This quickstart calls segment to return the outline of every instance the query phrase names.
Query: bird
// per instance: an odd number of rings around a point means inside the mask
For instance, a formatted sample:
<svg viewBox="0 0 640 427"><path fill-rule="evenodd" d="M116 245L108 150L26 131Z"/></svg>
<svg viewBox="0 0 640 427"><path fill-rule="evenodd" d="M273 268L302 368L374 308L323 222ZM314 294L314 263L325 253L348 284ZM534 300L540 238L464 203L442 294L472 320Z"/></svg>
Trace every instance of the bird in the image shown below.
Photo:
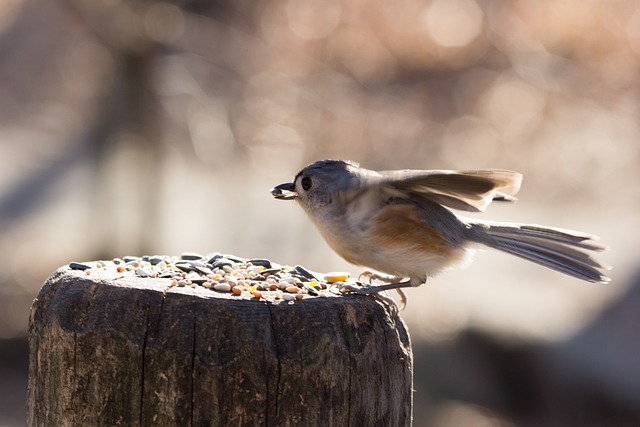
<svg viewBox="0 0 640 427"><path fill-rule="evenodd" d="M374 294L393 289L399 291L403 308L407 297L401 289L423 285L428 278L455 267L468 265L475 249L483 246L502 251L588 282L605 283L611 281L602 271L611 268L596 260L591 254L607 249L594 235L560 228L531 224L489 221L465 217L452 211L483 212L491 202L513 202L521 186L522 174L504 169L450 170L401 170L379 171L362 168L357 162L342 160L320 160L307 166L295 175L293 181L278 185L269 191L278 200L296 200L330 247L349 263L377 271L365 271L364 276L369 277L370 287L345 286L345 290L365 294ZM371 285L373 279L381 280L385 284Z"/></svg>

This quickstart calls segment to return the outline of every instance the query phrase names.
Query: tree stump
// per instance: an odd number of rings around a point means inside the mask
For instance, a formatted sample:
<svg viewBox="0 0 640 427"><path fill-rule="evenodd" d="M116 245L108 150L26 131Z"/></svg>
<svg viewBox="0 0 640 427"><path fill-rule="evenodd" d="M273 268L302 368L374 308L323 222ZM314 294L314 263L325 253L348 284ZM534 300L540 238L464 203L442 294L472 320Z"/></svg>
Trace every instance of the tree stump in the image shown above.
<svg viewBox="0 0 640 427"><path fill-rule="evenodd" d="M402 320L384 303L372 297L357 295L309 296L300 301L267 302L248 295L236 295L198 287L168 287L169 279L139 277L110 271L82 271L63 266L48 279L32 306L29 330L29 365L28 426L68 425L73 426L199 426L203 425L224 426L411 426L412 406L412 357L408 333Z"/></svg>

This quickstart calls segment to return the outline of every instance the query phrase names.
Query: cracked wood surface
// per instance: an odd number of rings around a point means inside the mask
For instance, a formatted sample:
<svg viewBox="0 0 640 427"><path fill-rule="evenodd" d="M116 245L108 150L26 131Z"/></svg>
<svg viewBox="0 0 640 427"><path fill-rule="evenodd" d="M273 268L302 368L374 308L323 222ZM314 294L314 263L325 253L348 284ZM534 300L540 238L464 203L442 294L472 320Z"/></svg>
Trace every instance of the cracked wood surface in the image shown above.
<svg viewBox="0 0 640 427"><path fill-rule="evenodd" d="M354 295L310 298L292 303L272 304L199 288L168 288L165 279L145 279L112 274L92 274L61 268L48 279L32 306L29 333L30 357L29 363L28 426L70 425L195 426L205 425L224 426L363 426L406 426L411 424L412 360L409 338L404 323L376 298Z"/></svg>

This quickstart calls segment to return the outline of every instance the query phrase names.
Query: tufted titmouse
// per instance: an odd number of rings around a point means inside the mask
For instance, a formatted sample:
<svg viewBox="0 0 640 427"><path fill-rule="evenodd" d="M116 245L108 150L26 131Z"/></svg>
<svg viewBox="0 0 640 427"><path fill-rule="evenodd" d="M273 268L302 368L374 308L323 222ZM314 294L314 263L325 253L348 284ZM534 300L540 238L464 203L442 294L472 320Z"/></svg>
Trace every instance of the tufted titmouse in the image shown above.
<svg viewBox="0 0 640 427"><path fill-rule="evenodd" d="M503 251L586 281L604 283L610 280L600 270L608 268L589 256L588 251L602 251L606 247L595 242L597 237L579 232L536 225L482 221L456 215L447 208L481 213L493 201L514 201L521 184L522 174L507 170L495 169L453 171L449 170L403 170L378 172L359 167L357 163L338 160L322 160L305 167L295 177L293 182L279 185L270 191L277 200L297 200L329 245L348 262L374 269L390 276L370 275L385 280L387 284L354 289L359 292L369 294L387 290L422 285L427 278L451 267L465 263L470 249L479 244Z"/></svg>

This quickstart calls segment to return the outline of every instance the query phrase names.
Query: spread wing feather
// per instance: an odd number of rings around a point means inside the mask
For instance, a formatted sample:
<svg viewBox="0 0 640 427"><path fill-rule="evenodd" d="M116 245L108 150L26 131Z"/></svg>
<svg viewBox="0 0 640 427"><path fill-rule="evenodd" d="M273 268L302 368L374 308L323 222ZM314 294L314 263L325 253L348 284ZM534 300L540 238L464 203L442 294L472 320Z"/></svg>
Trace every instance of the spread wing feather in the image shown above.
<svg viewBox="0 0 640 427"><path fill-rule="evenodd" d="M520 190L522 175L516 172L500 169L481 169L479 170L437 170L427 171L415 170L389 171L381 172L382 178L380 183L390 194L402 197L406 196L424 198L451 208L465 211L482 212L493 200L506 201L516 201L514 195Z"/></svg>

